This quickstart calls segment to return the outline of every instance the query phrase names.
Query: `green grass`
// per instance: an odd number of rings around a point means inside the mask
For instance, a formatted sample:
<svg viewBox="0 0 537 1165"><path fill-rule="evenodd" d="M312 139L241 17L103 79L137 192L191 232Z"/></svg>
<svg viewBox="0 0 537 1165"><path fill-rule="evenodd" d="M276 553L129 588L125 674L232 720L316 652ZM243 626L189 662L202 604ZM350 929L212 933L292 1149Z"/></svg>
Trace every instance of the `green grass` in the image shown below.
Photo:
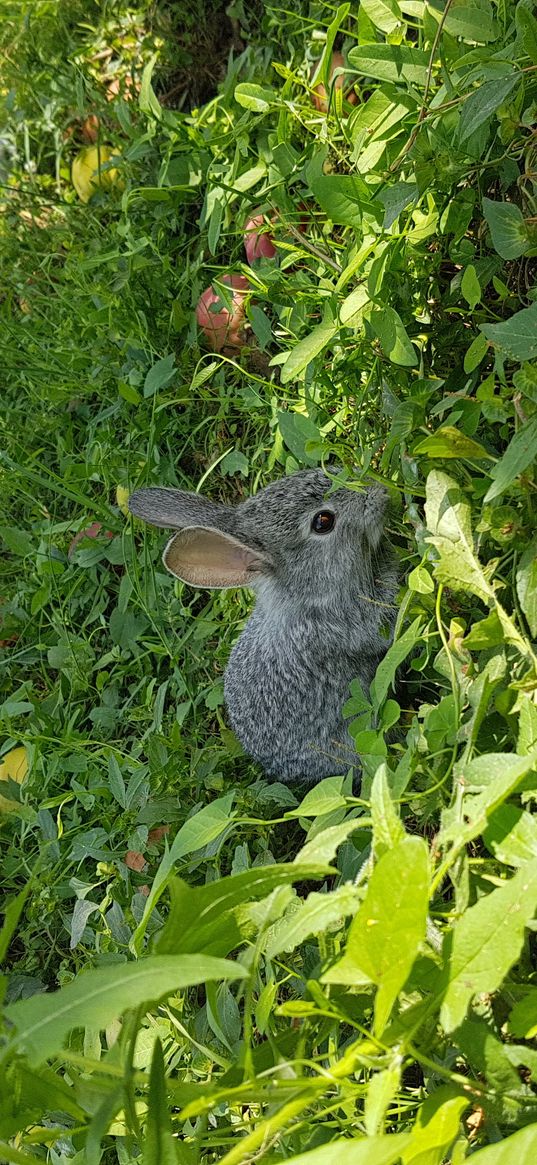
<svg viewBox="0 0 537 1165"><path fill-rule="evenodd" d="M295 1159L414 1165L505 1165L534 1158L537 1145L535 915L537 900L537 827L535 823L537 570L535 453L537 449L536 165L537 22L529 5L396 3L254 5L208 6L3 0L3 95L0 127L2 399L0 565L2 759L24 747L29 771L1 784L4 997L0 1161L206 1165ZM148 532L126 515L125 498L140 484L178 485L234 502L282 474L331 461L352 481L372 475L392 492L389 531L401 564L396 639L368 694L353 685L347 709L365 769L359 798L349 778L331 778L312 790L269 783L244 755L226 725L221 682L226 660L250 606L247 594L194 592L166 575L160 559L165 532ZM229 271L250 278L247 343L229 355L207 352L193 314L202 289ZM81 202L70 179L91 115L99 118L100 143L114 148L120 179ZM314 108L309 85L314 64L326 84L333 45L343 50L359 99L353 109L334 94L328 116ZM258 206L275 217L278 260L247 268L243 224Z"/></svg>

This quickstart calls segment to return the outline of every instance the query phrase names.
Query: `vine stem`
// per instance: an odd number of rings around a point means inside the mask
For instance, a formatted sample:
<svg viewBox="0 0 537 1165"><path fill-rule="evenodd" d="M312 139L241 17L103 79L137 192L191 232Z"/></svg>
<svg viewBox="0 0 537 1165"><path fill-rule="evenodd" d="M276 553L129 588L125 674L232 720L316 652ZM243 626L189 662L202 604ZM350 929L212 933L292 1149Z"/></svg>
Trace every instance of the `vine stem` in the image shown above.
<svg viewBox="0 0 537 1165"><path fill-rule="evenodd" d="M408 139L398 156L389 168L390 173L397 169L408 152L412 147L418 135L422 123L428 113L427 102L432 79L432 71L436 52L441 35L448 15L454 0L447 0L446 6L439 22L431 50L427 72L426 81L422 104L419 113L417 122Z"/></svg>

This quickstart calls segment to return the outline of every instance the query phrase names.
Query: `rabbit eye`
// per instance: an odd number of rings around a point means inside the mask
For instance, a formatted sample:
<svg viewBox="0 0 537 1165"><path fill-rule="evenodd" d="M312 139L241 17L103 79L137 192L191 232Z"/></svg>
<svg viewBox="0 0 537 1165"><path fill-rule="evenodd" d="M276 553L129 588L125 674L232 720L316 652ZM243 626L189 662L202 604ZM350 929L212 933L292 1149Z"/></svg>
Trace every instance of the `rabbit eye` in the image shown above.
<svg viewBox="0 0 537 1165"><path fill-rule="evenodd" d="M312 531L318 534L324 534L330 532L333 528L335 524L335 515L330 511L321 510L315 514L312 520L311 527Z"/></svg>

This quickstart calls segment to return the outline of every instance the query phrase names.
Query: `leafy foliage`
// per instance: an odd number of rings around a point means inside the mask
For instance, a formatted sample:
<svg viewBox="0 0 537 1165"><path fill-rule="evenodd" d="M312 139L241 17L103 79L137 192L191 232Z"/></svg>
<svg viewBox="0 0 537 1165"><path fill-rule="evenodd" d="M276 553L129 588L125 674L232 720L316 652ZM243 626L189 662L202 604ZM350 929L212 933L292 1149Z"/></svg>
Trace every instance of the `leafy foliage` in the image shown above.
<svg viewBox="0 0 537 1165"><path fill-rule="evenodd" d="M537 544L535 534L537 390L536 186L537 17L527 0L363 1L359 4L209 4L6 1L1 35L5 58L1 137L4 411L2 453L2 733L0 772L5 908L0 955L4 967L0 1157L10 1162L268 1163L402 1165L506 1165L534 1158L537 1147L535 923L537 900L537 657ZM128 519L127 494L141 483L177 485L231 501L280 474L331 461L350 490L373 477L392 492L390 534L402 563L396 633L368 693L353 682L345 709L364 766L359 796L349 773L307 790L268 783L245 758L225 723L221 676L231 644L248 609L247 596L190 592L163 572L160 542ZM194 312L203 289L217 285L219 311L233 303L223 275L246 277L245 332L231 350L207 351ZM242 231L254 212L277 251L246 264ZM98 161L80 195L80 155L92 144ZM311 98L321 82L327 106Z"/></svg>

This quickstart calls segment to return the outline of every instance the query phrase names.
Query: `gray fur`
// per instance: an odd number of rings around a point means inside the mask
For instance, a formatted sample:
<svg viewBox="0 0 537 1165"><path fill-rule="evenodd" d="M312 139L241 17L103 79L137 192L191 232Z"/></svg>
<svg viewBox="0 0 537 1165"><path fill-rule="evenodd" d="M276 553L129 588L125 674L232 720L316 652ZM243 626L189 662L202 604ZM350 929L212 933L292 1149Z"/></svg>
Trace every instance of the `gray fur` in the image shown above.
<svg viewBox="0 0 537 1165"><path fill-rule="evenodd" d="M306 470L278 480L235 507L221 506L184 491L145 489L131 495L130 511L153 524L188 531L175 537L186 541L193 526L195 536L207 528L229 548L239 543L251 557L249 585L256 593L256 606L231 653L225 674L225 696L230 723L244 748L271 775L287 782L303 779L312 783L326 776L344 773L359 761L341 711L352 679L358 678L366 692L389 642L380 632L381 625L394 627L396 578L393 554L382 530L387 494L376 485L360 492L341 488L326 496L332 483L322 470ZM320 509L333 511L336 519L332 532L319 535L311 531L311 519Z"/></svg>

